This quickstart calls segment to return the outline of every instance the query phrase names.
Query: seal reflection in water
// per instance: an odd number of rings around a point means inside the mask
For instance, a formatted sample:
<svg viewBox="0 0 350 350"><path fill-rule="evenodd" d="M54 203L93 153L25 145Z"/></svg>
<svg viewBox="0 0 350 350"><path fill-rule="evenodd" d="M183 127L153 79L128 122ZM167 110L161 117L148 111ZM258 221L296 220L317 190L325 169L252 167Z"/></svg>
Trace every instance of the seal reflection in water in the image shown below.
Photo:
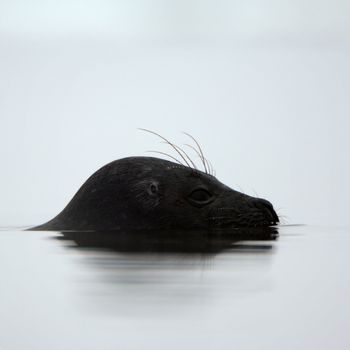
<svg viewBox="0 0 350 350"><path fill-rule="evenodd" d="M227 230L211 230L210 232L198 230L163 230L136 230L128 231L120 230L116 235L114 231L62 231L59 236L55 237L58 240L68 242L68 247L81 248L88 248L99 249L117 252L130 253L167 253L216 254L227 250L244 252L265 252L269 251L274 247L268 242L276 240L278 236L278 230L274 227L264 227L260 228L243 228ZM74 243L72 246L70 242Z"/></svg>
<svg viewBox="0 0 350 350"><path fill-rule="evenodd" d="M33 228L33 230L102 230L169 229L207 229L249 227L267 227L278 223L279 219L271 203L264 199L252 197L234 190L221 183L212 175L193 168L162 159L151 157L130 157L111 162L94 173L82 186L62 212L49 222Z"/></svg>

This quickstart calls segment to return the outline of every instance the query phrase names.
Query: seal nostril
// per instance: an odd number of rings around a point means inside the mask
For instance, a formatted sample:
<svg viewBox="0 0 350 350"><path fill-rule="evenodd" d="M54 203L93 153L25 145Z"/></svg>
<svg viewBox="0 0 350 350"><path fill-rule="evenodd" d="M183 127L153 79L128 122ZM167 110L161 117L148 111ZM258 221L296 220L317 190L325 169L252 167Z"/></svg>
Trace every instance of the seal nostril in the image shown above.
<svg viewBox="0 0 350 350"><path fill-rule="evenodd" d="M272 204L268 201L264 199L259 198L255 200L255 206L260 209L268 216L270 222L277 223L279 222L279 220L278 216L274 209Z"/></svg>

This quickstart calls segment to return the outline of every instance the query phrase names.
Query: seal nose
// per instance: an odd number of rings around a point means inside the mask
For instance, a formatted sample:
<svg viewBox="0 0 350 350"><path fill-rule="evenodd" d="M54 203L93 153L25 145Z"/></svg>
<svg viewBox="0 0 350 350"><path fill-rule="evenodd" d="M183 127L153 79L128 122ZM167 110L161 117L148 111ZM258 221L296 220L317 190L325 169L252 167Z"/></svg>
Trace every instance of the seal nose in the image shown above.
<svg viewBox="0 0 350 350"><path fill-rule="evenodd" d="M279 219L277 214L274 209L272 204L268 201L264 199L260 198L257 198L255 201L255 206L261 210L268 216L269 220L270 221L275 224L279 222Z"/></svg>

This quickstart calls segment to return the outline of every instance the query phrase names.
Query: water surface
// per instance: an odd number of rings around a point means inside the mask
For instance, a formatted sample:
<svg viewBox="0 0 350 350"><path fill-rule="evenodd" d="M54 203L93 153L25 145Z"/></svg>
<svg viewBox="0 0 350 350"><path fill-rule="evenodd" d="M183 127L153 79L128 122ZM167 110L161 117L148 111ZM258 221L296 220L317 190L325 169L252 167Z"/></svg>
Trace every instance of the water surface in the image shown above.
<svg viewBox="0 0 350 350"><path fill-rule="evenodd" d="M350 263L350 242L349 229L311 226L280 226L278 235L233 239L225 237L214 239L204 237L199 245L194 244L196 237L187 237L186 250L175 237L164 242L158 239L151 241L133 237L139 243L133 246L127 238L116 242L107 237L98 248L93 235L83 236L53 232L28 232L12 228L3 228L0 232L0 273L1 277L0 300L0 349L179 349L348 349L350 345L349 321L350 311L349 297L350 281L348 270ZM113 249L105 249L109 243Z"/></svg>

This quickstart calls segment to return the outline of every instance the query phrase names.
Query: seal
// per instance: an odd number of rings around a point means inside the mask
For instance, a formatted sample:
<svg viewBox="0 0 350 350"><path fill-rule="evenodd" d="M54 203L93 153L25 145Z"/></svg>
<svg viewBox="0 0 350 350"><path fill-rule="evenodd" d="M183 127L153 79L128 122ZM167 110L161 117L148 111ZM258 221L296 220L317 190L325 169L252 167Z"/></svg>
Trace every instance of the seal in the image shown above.
<svg viewBox="0 0 350 350"><path fill-rule="evenodd" d="M81 187L61 213L45 224L32 228L32 230L55 230L59 231L72 230L79 231L96 230L101 231L122 230L212 229L250 227L269 227L277 224L279 219L271 203L264 199L252 197L232 189L222 183L213 175L185 165L154 157L129 157L114 161L104 166L94 173Z"/></svg>

